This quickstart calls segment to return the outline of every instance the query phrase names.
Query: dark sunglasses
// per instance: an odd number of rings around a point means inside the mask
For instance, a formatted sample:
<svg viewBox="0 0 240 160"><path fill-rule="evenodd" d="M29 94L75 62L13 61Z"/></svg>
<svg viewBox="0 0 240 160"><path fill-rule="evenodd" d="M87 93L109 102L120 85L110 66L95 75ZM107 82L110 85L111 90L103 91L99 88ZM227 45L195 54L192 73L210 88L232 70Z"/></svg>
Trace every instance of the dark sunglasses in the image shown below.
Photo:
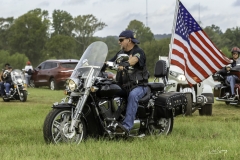
<svg viewBox="0 0 240 160"><path fill-rule="evenodd" d="M126 39L128 38L122 38L118 40L120 41L118 42L122 42Z"/></svg>

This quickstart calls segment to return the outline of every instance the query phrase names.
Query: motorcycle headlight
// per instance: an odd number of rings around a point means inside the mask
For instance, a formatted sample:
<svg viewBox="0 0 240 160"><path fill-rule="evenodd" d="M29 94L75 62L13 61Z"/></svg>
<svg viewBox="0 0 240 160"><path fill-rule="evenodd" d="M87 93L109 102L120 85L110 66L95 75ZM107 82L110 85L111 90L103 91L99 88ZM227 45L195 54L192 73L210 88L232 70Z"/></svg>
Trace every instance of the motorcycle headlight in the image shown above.
<svg viewBox="0 0 240 160"><path fill-rule="evenodd" d="M19 83L22 83L23 81L23 80L19 78L20 79L17 79L18 84Z"/></svg>
<svg viewBox="0 0 240 160"><path fill-rule="evenodd" d="M178 75L177 79L180 81L186 81L186 77L185 76L181 74L182 75Z"/></svg>
<svg viewBox="0 0 240 160"><path fill-rule="evenodd" d="M71 90L72 91L76 90L79 82L79 79L75 78L73 79L71 79L67 80L67 84L66 85L67 89Z"/></svg>

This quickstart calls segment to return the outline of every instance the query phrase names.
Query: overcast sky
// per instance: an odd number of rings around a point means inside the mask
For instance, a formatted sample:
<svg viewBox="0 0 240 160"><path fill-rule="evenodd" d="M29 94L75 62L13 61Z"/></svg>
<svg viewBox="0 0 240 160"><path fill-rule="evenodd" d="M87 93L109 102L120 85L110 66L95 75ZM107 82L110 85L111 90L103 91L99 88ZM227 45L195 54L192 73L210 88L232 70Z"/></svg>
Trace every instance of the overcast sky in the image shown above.
<svg viewBox="0 0 240 160"><path fill-rule="evenodd" d="M92 14L99 20L109 25L102 30L95 33L95 36L100 36L104 37L110 35L118 35L121 31L126 29L130 21L135 19L142 22L149 27L154 34L158 34L171 33L175 9L176 0L0 0L0 17L5 17L3 18L12 17L17 18L22 15L33 9L40 8L43 10L48 10L50 18L54 9L64 10L69 13L74 17L81 15ZM182 3L197 21L201 21L203 27L214 25L219 26L224 33L227 28L240 27L240 0L181 0Z"/></svg>

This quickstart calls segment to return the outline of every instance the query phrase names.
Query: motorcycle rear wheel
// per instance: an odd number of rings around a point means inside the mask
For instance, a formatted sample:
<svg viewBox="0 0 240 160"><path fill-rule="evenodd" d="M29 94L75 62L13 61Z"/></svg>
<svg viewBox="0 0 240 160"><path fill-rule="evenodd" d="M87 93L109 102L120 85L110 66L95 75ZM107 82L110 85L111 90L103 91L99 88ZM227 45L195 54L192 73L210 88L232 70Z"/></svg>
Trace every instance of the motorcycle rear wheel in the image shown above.
<svg viewBox="0 0 240 160"><path fill-rule="evenodd" d="M52 109L54 110L50 111L46 118L44 122L43 131L44 139L47 144L54 143L52 144L65 143L73 143L78 144L86 138L86 125L84 120L80 120L77 125L78 127L79 128L75 128L74 132L69 132L69 128L71 123L71 111L66 109Z"/></svg>
<svg viewBox="0 0 240 160"><path fill-rule="evenodd" d="M171 133L173 128L174 120L174 118L173 117L169 118L161 118L157 120L158 121L153 124L151 124L148 126L149 132L152 135L167 135Z"/></svg>

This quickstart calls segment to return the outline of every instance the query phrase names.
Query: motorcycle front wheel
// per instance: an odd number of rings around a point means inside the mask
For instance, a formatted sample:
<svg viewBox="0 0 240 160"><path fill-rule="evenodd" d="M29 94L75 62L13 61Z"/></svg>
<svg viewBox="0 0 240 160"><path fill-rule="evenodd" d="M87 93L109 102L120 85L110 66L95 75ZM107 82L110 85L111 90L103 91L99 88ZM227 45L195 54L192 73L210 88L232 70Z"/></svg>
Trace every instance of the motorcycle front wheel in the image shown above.
<svg viewBox="0 0 240 160"><path fill-rule="evenodd" d="M78 144L86 138L86 125L84 120L80 119L77 124L74 131L73 132L69 132L69 128L71 123L71 111L66 109L52 109L54 110L50 111L46 118L44 122L43 131L44 139L47 144L51 143L55 144L62 143L73 143Z"/></svg>
<svg viewBox="0 0 240 160"><path fill-rule="evenodd" d="M153 135L167 135L171 133L173 128L174 120L174 118L172 117L170 118L159 118L158 121L157 119L155 123L149 124L148 129L150 134Z"/></svg>
<svg viewBox="0 0 240 160"><path fill-rule="evenodd" d="M20 93L19 98L21 102L25 102L27 99L27 91L25 90L24 90L20 91Z"/></svg>

